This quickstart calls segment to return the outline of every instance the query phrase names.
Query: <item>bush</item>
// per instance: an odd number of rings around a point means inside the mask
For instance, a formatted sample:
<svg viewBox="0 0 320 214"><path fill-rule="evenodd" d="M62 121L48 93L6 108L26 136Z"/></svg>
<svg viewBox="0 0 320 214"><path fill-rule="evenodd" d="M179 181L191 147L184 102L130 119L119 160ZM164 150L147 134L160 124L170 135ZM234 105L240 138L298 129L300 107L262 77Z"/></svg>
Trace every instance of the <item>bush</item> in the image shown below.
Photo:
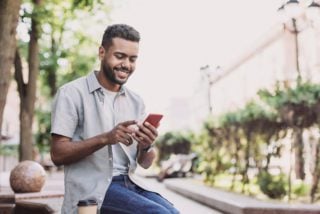
<svg viewBox="0 0 320 214"><path fill-rule="evenodd" d="M170 154L189 154L191 150L191 140L187 134L185 134L177 132L168 132L156 139L156 147L158 148L159 152L159 163L164 160L167 160L170 156Z"/></svg>
<svg viewBox="0 0 320 214"><path fill-rule="evenodd" d="M258 176L258 182L257 180L260 189L264 194L273 199L279 199L283 198L286 194L287 193L286 188L287 184L285 180L285 174L281 173L278 175L272 175L269 173L265 171L261 172L260 172Z"/></svg>
<svg viewBox="0 0 320 214"><path fill-rule="evenodd" d="M310 187L306 184L302 182L304 181L299 180L301 181L296 182L293 186L293 193L297 196L307 196L310 190Z"/></svg>
<svg viewBox="0 0 320 214"><path fill-rule="evenodd" d="M18 145L4 145L0 144L0 155L5 156L18 156Z"/></svg>

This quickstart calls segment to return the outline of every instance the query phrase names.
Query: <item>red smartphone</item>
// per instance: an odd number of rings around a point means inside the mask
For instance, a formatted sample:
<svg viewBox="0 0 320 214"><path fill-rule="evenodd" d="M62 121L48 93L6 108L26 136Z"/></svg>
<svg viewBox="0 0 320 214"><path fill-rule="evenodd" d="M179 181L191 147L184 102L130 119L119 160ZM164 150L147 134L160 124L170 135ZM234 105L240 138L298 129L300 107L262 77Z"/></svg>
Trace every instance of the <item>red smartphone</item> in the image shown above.
<svg viewBox="0 0 320 214"><path fill-rule="evenodd" d="M152 113L151 115L150 113L144 121L143 124L146 122L150 123L153 126L157 128L161 119L162 119L163 115L159 114L155 114Z"/></svg>

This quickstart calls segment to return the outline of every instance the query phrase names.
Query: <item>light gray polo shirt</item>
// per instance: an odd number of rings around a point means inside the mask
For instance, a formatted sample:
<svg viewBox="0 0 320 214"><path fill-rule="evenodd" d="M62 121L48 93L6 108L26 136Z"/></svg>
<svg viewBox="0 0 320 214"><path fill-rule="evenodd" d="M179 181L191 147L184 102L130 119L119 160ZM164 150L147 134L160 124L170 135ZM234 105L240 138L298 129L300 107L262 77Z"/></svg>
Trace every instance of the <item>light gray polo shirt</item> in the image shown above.
<svg viewBox="0 0 320 214"><path fill-rule="evenodd" d="M93 137L114 128L108 121L110 119L104 109L104 95L102 88L97 79L95 72L91 72L88 76L77 79L61 87L56 94L53 105L51 122L51 133L60 135L72 138L73 142L78 143L82 140ZM64 166L65 174L65 192L62 213L67 214L77 214L77 204L79 200L93 198L98 201L98 207L100 208L107 190L112 178L113 159L111 145L108 145L79 161L75 163ZM145 107L142 99L135 93L123 86L114 101L114 124L129 120L142 120L145 116ZM137 142L134 142L130 147L120 144L129 159L129 176L132 175L136 167ZM139 181L132 179L137 183Z"/></svg>

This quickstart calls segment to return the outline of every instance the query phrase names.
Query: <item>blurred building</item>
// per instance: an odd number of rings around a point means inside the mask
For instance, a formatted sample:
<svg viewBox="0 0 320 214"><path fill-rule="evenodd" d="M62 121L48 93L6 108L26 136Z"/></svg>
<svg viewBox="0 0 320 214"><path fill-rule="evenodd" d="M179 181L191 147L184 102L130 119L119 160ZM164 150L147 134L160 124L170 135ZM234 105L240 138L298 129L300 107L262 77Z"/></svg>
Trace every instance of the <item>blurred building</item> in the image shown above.
<svg viewBox="0 0 320 214"><path fill-rule="evenodd" d="M221 65L222 71L216 74L212 71L210 92L211 96L212 113L216 115L236 109L243 106L247 101L255 97L258 90L265 88L272 89L277 81L284 82L289 85L293 84L299 74L302 79L320 83L320 27L319 23L309 21L304 13L296 19L296 30L292 25L291 20L287 20L286 24L280 22L277 23L247 50L233 62L227 65Z"/></svg>
<svg viewBox="0 0 320 214"><path fill-rule="evenodd" d="M210 96L208 105L212 107L211 115L216 116L241 108L250 100L257 98L257 92L261 89L273 89L278 81L283 83L288 86L295 86L298 75L304 80L316 83L320 83L320 5L318 5L317 19L311 20L306 13L307 7L303 7L303 11L297 17L289 17L283 22L278 22L256 42L231 63L226 65L220 65L222 70L218 72L213 68L207 66L202 72L211 73L209 80L209 87L204 88ZM291 139L284 139L284 153L281 160L277 161L277 165L281 165L288 173L290 165L290 151ZM309 133L303 133L305 154L304 158L308 164L310 161ZM307 172L310 165L305 164ZM299 1L302 5L308 1ZM283 7L279 7L279 12L283 11Z"/></svg>

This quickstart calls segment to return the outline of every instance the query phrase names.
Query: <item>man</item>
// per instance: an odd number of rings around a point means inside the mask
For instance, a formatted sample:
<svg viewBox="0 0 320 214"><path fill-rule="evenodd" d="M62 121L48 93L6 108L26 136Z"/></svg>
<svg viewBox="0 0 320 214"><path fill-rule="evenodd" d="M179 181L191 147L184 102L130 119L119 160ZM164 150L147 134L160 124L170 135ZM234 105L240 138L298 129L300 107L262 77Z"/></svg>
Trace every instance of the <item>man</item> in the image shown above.
<svg viewBox="0 0 320 214"><path fill-rule="evenodd" d="M65 194L62 213L68 214L77 212L77 204L79 200L90 199L97 200L100 213L179 213L172 204L155 192L149 191L133 180L133 174L137 164L145 168L150 167L155 156L152 145L158 134L156 128L147 122L143 124L136 122L142 120L145 116L145 108L142 99L136 94L124 86L135 69L139 48L140 35L135 29L127 25L119 24L109 26L105 31L99 51L99 56L101 63L100 70L92 72L88 76L80 78L65 85L59 89L54 102L52 116L52 134L51 157L53 162L57 165L65 165Z"/></svg>

